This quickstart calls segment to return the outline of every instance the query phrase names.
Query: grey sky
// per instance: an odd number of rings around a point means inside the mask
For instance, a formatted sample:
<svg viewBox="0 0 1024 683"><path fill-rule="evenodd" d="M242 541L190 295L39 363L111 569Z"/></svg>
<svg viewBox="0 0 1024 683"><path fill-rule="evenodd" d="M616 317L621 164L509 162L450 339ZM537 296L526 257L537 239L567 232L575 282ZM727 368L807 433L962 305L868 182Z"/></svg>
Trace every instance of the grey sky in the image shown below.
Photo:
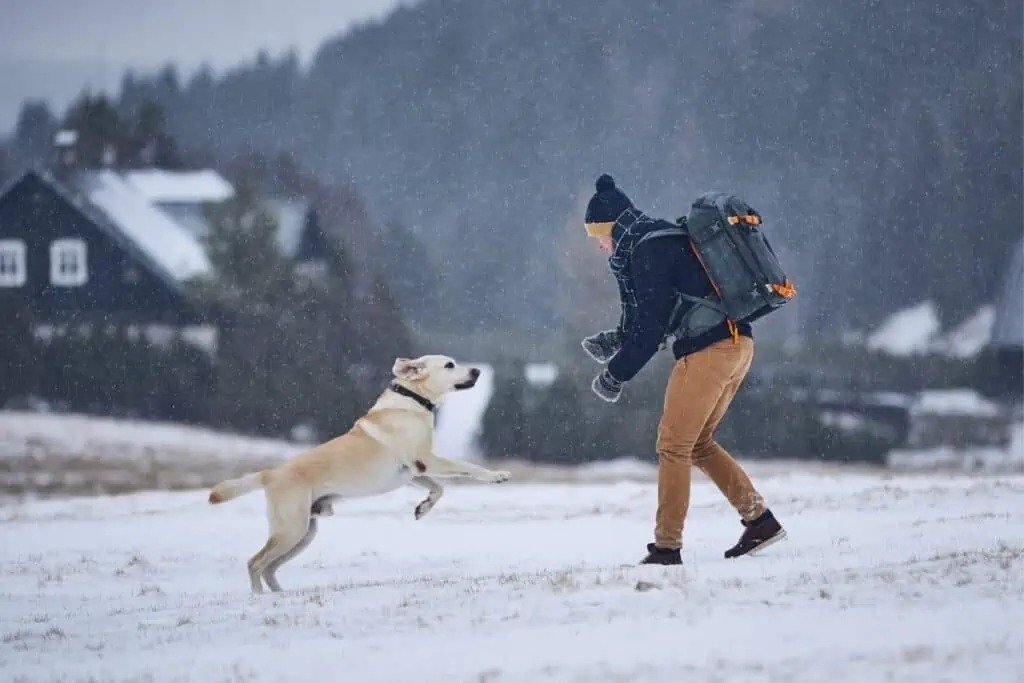
<svg viewBox="0 0 1024 683"><path fill-rule="evenodd" d="M187 75L205 60L218 70L252 58L261 47L276 56L294 46L305 65L324 39L343 33L356 22L380 18L399 5L411 5L415 0L139 0L0 0L0 135L12 128L20 103L27 98L44 98L59 110L86 85L98 89L115 87L124 68L130 64L144 70L173 60Z"/></svg>

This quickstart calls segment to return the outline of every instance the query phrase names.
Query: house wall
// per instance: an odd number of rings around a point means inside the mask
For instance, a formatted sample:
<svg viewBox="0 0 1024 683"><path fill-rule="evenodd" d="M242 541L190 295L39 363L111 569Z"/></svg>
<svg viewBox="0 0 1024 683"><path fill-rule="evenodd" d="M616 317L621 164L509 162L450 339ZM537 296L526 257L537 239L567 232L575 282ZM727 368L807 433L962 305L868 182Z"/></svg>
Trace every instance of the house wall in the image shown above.
<svg viewBox="0 0 1024 683"><path fill-rule="evenodd" d="M100 319L115 321L120 318L138 322L176 322L189 314L175 288L149 270L128 245L122 243L87 217L75 204L34 175L30 173L0 197L0 239L21 239L26 245L27 279L21 290L28 298L35 313L41 320ZM56 286L51 281L51 243L59 238L81 238L86 244L87 281L79 286Z"/></svg>

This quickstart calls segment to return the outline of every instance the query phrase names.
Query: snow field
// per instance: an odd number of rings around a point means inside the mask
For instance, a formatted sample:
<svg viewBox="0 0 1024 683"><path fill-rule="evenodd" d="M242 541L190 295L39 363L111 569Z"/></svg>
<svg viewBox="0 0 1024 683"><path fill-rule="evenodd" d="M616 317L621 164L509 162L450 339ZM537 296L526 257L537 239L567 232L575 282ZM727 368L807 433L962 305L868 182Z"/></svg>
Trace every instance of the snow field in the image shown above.
<svg viewBox="0 0 1024 683"><path fill-rule="evenodd" d="M757 557L723 560L722 554L742 529L713 485L697 473L681 567L635 567L650 536L655 500L653 483L450 485L438 506L420 522L411 513L422 493L409 487L380 497L337 505L312 546L277 574L286 593L251 596L244 563L266 539L261 493L209 507L204 490L13 504L0 508L0 679L25 683L40 681L418 681L787 681L1021 681L1024 659L1021 625L1024 612L1024 476L830 474L795 470L762 477L757 482L791 537Z"/></svg>

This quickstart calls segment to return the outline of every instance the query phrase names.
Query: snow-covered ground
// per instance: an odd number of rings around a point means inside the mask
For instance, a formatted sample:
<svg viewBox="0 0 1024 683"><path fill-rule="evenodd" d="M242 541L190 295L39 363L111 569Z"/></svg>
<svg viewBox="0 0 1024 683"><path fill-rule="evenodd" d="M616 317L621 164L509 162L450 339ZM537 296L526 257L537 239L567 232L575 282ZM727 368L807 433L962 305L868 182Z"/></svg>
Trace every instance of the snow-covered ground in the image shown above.
<svg viewBox="0 0 1024 683"><path fill-rule="evenodd" d="M0 509L0 680L29 682L302 681L404 682L741 681L860 683L867 681L1020 681L1024 665L1024 475L893 475L791 471L762 476L757 481L791 536L759 557L724 561L722 554L741 529L713 486L697 475L682 568L636 567L651 530L655 493L653 483L452 485L438 506L420 522L411 513L421 493L412 488L338 506L309 550L278 573L287 593L250 596L244 562L264 541L263 499L258 492L216 508L206 503L204 490L8 504Z"/></svg>
<svg viewBox="0 0 1024 683"><path fill-rule="evenodd" d="M29 495L114 493L137 490L189 489L207 486L227 476L234 476L243 471L271 466L301 451L305 446L278 440L254 438L198 427L92 416L0 411L0 492Z"/></svg>

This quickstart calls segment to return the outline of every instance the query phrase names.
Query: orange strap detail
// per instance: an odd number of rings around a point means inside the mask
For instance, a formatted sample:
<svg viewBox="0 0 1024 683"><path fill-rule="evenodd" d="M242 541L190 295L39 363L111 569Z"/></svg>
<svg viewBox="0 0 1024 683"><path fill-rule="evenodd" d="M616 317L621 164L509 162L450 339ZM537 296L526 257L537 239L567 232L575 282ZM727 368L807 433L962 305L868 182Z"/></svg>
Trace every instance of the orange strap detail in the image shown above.
<svg viewBox="0 0 1024 683"><path fill-rule="evenodd" d="M749 224L756 225L760 224L760 219L755 215L746 215L742 216L729 216L727 219L730 224L736 224L741 221L745 222Z"/></svg>
<svg viewBox="0 0 1024 683"><path fill-rule="evenodd" d="M777 293L786 298L792 298L796 293L796 289L792 282L787 278L784 284L772 284L772 289Z"/></svg>
<svg viewBox="0 0 1024 683"><path fill-rule="evenodd" d="M731 319L727 319L727 325L734 344L737 344L739 341L739 333L737 324Z"/></svg>

